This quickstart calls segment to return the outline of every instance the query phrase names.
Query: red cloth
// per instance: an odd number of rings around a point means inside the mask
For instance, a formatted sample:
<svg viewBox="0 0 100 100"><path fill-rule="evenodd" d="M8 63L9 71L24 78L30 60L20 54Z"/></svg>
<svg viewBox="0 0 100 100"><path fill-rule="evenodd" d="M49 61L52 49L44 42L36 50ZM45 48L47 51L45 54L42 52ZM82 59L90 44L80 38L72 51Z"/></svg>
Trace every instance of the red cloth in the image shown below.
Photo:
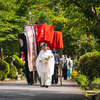
<svg viewBox="0 0 100 100"><path fill-rule="evenodd" d="M53 42L51 43L47 41L46 42L52 51L53 48L58 49L62 49L63 47L63 40L62 33L58 31L54 31Z"/></svg>
<svg viewBox="0 0 100 100"><path fill-rule="evenodd" d="M52 43L53 39L54 30L54 26L50 25L42 24L40 25L34 25L35 31L38 41L45 41L43 42L48 41L51 43Z"/></svg>
<svg viewBox="0 0 100 100"><path fill-rule="evenodd" d="M62 49L63 47L63 40L62 33L58 31L55 31L54 34L57 34L56 41L57 41L56 45L56 49Z"/></svg>
<svg viewBox="0 0 100 100"><path fill-rule="evenodd" d="M24 55L25 51L23 51L22 54L22 60L25 61L25 53Z"/></svg>

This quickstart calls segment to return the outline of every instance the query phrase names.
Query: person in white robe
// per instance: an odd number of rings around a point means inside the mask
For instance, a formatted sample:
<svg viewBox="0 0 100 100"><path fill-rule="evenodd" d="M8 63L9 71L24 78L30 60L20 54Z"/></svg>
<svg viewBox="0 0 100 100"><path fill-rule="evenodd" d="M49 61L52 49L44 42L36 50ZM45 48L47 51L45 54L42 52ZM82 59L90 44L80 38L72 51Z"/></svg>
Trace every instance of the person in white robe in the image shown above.
<svg viewBox="0 0 100 100"><path fill-rule="evenodd" d="M44 44L43 46L43 50L41 50L40 54L39 54L37 59L36 62L36 66L39 77L41 77L42 87L45 87L43 86L47 87L51 85L52 76L54 73L54 57L51 51L52 50L47 50L47 44Z"/></svg>

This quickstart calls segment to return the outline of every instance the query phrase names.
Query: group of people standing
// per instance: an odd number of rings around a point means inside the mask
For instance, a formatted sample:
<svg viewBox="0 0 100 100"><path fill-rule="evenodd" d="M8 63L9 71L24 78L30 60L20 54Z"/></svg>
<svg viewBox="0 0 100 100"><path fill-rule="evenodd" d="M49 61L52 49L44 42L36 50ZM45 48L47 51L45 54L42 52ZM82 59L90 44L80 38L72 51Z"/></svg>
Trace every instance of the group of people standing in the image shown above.
<svg viewBox="0 0 100 100"><path fill-rule="evenodd" d="M71 76L69 75L72 73L73 65L73 60L72 60L70 55L69 58L68 58L66 54L61 56L63 57L60 59L62 64L62 69L64 80L69 80Z"/></svg>

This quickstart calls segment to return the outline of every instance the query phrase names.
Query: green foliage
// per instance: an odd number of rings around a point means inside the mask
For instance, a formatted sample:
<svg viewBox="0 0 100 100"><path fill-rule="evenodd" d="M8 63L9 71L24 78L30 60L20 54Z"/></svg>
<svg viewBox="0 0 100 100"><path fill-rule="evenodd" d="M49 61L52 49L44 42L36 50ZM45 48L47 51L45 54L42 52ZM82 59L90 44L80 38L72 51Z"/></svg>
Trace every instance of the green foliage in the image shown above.
<svg viewBox="0 0 100 100"><path fill-rule="evenodd" d="M2 71L0 71L0 81L2 78Z"/></svg>
<svg viewBox="0 0 100 100"><path fill-rule="evenodd" d="M85 91L84 93L86 97L89 97L87 92Z"/></svg>
<svg viewBox="0 0 100 100"><path fill-rule="evenodd" d="M18 74L23 75L25 73L23 73L21 68L18 69Z"/></svg>
<svg viewBox="0 0 100 100"><path fill-rule="evenodd" d="M80 82L82 86L83 85L86 86L84 85L89 85L89 81L87 77L87 76L79 74L77 78L78 82Z"/></svg>
<svg viewBox="0 0 100 100"><path fill-rule="evenodd" d="M2 73L2 79L0 80L5 80L3 79L7 78L8 73L9 75L10 70L9 65L6 61L0 60L0 70Z"/></svg>
<svg viewBox="0 0 100 100"><path fill-rule="evenodd" d="M24 69L19 68L18 70L18 74L21 75L20 79L23 80L24 76L23 77L24 73L24 72L21 71Z"/></svg>
<svg viewBox="0 0 100 100"><path fill-rule="evenodd" d="M7 72L6 74L3 70L2 72L2 80L1 78L2 81L6 79L4 78L7 78Z"/></svg>
<svg viewBox="0 0 100 100"><path fill-rule="evenodd" d="M79 38L81 39L76 41L78 42L74 43L78 46L80 47L75 50L77 51L75 52L80 53L80 55L86 54L87 52L91 52L97 49L97 44L95 39L92 35L86 36L88 35L83 35Z"/></svg>
<svg viewBox="0 0 100 100"><path fill-rule="evenodd" d="M79 61L80 61L80 62L79 66L83 74L89 77L90 80L93 80L94 77L100 77L100 62L99 64L100 60L100 52L90 52L92 53L88 53L82 56Z"/></svg>
<svg viewBox="0 0 100 100"><path fill-rule="evenodd" d="M100 78L98 77L97 79L95 76L93 83L100 83Z"/></svg>
<svg viewBox="0 0 100 100"><path fill-rule="evenodd" d="M25 62L20 59L17 55L13 55L14 59L15 59L13 63L17 68L17 69L22 68L26 67L25 66Z"/></svg>
<svg viewBox="0 0 100 100"><path fill-rule="evenodd" d="M61 4L64 9L65 10L71 7L73 8L69 10L69 12L72 11L73 12L73 10L76 6L77 7L77 11L73 13L80 13L78 14L80 14L79 17L83 18L81 19L85 18L83 24L84 22L83 27L84 31L88 34L92 33L96 37L99 39L100 39L100 10L99 12L100 6L100 1L98 0L93 0L95 1L89 0L85 1L87 0L73 0L75 1L71 0L61 0L60 2ZM97 42L100 43L100 40ZM83 29L79 27L81 30Z"/></svg>
<svg viewBox="0 0 100 100"><path fill-rule="evenodd" d="M9 74L10 70L9 65L6 61L0 60L0 70L6 73L7 74Z"/></svg>
<svg viewBox="0 0 100 100"><path fill-rule="evenodd" d="M10 72L7 77L13 79L14 78L15 79L16 78L17 68L13 65L9 64L10 68Z"/></svg>

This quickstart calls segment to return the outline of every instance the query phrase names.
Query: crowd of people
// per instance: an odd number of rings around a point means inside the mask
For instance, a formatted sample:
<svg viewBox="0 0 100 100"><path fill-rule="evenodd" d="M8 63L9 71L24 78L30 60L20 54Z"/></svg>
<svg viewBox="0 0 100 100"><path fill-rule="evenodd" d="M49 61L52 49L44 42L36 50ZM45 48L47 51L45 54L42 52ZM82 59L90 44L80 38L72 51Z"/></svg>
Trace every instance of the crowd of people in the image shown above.
<svg viewBox="0 0 100 100"><path fill-rule="evenodd" d="M59 60L61 60L62 68L62 69L64 80L70 80L71 76L70 75L72 72L73 64L73 60L72 60L70 55L68 59L67 54L61 56L63 57Z"/></svg>
<svg viewBox="0 0 100 100"><path fill-rule="evenodd" d="M41 87L45 87L48 88L48 86L53 85L57 85L58 83L58 73L60 63L62 66L62 71L64 79L65 80L69 80L70 78L70 73L72 72L73 64L73 59L72 61L70 56L69 55L69 59L66 54L64 55L62 55L61 59L60 56L56 53L56 49L55 48L52 50L50 50L50 49L46 43L42 42L41 41L39 49L37 49L37 54L38 54L36 62L36 65L37 71L35 71L35 82L36 84L38 79L39 82ZM28 85L32 85L33 83L33 72L29 72L28 66L27 55L27 50L25 53L25 71L26 69L25 74L27 79Z"/></svg>
<svg viewBox="0 0 100 100"><path fill-rule="evenodd" d="M73 62L71 59L71 57L67 58L67 57L66 53L64 56L63 54L61 60L60 57L57 53L56 55L56 51L55 47L53 50L50 50L47 44L43 42L40 44L41 51L40 49L40 53L39 51L38 55L36 62L36 65L38 77L40 84L41 87L45 87L48 88L48 86L56 84L55 85L59 84L58 83L58 67L61 63L62 65L62 69L64 80L70 79L70 73L72 72ZM36 78L37 80L37 77Z"/></svg>

